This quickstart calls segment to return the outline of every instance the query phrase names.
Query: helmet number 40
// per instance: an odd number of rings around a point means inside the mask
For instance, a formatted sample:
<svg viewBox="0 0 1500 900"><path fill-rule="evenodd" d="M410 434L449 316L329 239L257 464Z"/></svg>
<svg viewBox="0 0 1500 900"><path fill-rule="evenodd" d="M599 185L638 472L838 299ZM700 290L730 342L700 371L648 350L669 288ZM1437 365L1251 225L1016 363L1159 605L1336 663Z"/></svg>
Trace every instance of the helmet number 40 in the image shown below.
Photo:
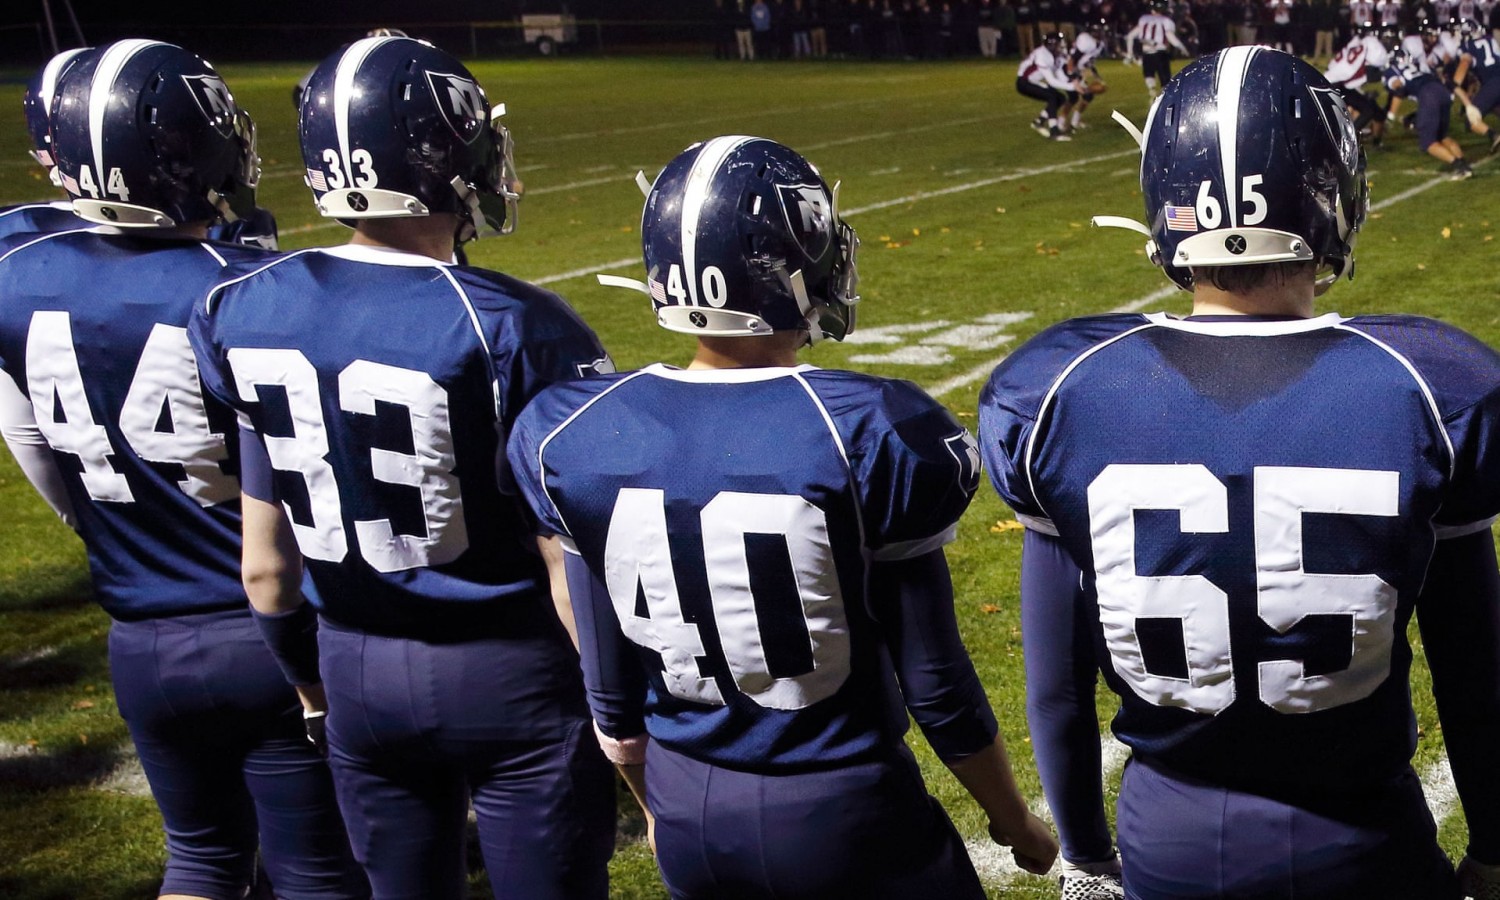
<svg viewBox="0 0 1500 900"><path fill-rule="evenodd" d="M1257 174L1243 176L1240 193L1244 202L1249 208L1242 217L1241 225L1252 226L1262 223L1268 214L1268 203L1264 195L1257 190L1264 180L1264 175ZM1219 202L1210 191L1213 181L1205 180L1200 183L1195 206L1198 220L1204 228L1211 229L1219 227L1223 218L1223 212Z"/></svg>
<svg viewBox="0 0 1500 900"><path fill-rule="evenodd" d="M727 302L727 283L722 270L716 266L705 266L701 273L701 288L703 297L711 307L722 308ZM669 270L665 289L668 294L675 298L678 304L686 304L689 298L685 288L680 265L673 263Z"/></svg>

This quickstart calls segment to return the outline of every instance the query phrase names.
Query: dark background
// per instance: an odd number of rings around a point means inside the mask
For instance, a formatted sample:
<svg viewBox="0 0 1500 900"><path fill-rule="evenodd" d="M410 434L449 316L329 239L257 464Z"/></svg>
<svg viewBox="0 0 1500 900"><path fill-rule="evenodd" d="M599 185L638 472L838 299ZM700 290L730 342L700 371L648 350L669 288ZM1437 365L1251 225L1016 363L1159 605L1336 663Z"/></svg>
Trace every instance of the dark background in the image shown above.
<svg viewBox="0 0 1500 900"><path fill-rule="evenodd" d="M516 24L521 14L556 12L565 8L579 19L578 44L562 49L568 53L645 52L711 42L712 0L380 0L91 0L72 0L72 7L88 44L99 45L124 37L149 37L176 42L211 59L317 59L339 44L362 36L370 27L399 27L463 56L518 55L529 51ZM42 0L0 0L0 64L7 68L32 68L50 56ZM51 0L52 13L60 47L77 45L64 0Z"/></svg>

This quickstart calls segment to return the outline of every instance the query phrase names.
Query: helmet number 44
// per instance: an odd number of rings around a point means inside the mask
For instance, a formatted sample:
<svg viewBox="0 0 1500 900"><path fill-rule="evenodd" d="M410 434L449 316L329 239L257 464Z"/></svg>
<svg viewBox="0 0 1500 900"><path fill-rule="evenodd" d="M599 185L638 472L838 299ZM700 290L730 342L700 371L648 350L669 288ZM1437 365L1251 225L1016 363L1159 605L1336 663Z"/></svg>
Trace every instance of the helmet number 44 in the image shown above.
<svg viewBox="0 0 1500 900"><path fill-rule="evenodd" d="M125 202L129 202L129 191L124 181L121 168L113 166L110 170L106 188L106 194L112 193ZM78 186L96 200L100 198L100 193L90 166L82 165L79 169Z"/></svg>
<svg viewBox="0 0 1500 900"><path fill-rule="evenodd" d="M1245 204L1249 207L1239 224L1246 226L1258 225L1266 219L1268 212L1268 203L1264 195L1257 190L1264 180L1264 176L1260 174L1243 176L1240 194ZM1200 183L1195 205L1198 220L1204 228L1211 229L1219 227L1223 218L1223 212L1219 202L1211 193L1212 180L1205 180Z"/></svg>

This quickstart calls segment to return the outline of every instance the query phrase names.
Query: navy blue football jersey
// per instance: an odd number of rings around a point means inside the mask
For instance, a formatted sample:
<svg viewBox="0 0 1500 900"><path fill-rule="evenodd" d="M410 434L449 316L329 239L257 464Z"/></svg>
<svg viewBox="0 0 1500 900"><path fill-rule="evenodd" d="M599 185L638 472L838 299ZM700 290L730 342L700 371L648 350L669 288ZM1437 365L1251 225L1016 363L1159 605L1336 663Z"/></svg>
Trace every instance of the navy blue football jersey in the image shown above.
<svg viewBox="0 0 1500 900"><path fill-rule="evenodd" d="M727 767L769 772L846 763L900 738L908 723L885 640L870 608L868 583L872 561L914 559L949 542L977 484L978 456L972 437L946 410L910 383L812 367L692 371L655 365L633 373L577 381L545 390L520 417L509 446L512 469L544 532L558 534L607 588L614 614L596 627L620 631L636 645L646 671L645 722L651 738L699 760Z"/></svg>
<svg viewBox="0 0 1500 900"><path fill-rule="evenodd" d="M1159 315L1106 316L1063 322L1033 339L998 367L980 399L981 448L995 488L1029 526L1058 534L1089 581L1100 669L1122 700L1114 731L1135 751L1212 782L1279 797L1352 788L1404 772L1417 740L1407 684L1412 655L1405 633L1437 539L1485 529L1500 509L1500 355L1465 333L1436 321L1400 316L1341 318L1332 314L1305 320L1178 320Z"/></svg>
<svg viewBox="0 0 1500 900"><path fill-rule="evenodd" d="M246 607L240 580L240 527L236 427L231 409L204 396L186 328L191 310L228 262L261 256L247 249L183 240L77 230L46 235L18 234L0 241L0 366L30 398L36 421L61 470L87 551L97 598L114 618L129 620Z"/></svg>
<svg viewBox="0 0 1500 900"><path fill-rule="evenodd" d="M0 208L0 239L14 234L39 232L46 233L86 228L91 224L73 214L70 202L62 201L22 204Z"/></svg>
<svg viewBox="0 0 1500 900"><path fill-rule="evenodd" d="M411 254L354 245L289 253L268 264L235 269L209 295L191 326L207 389L243 413L265 444L276 494L287 511L315 591L309 598L327 616L352 628L381 634L462 638L477 622L495 623L498 608L509 598L544 595L547 580L529 526L504 470L504 438L517 414L536 392L551 382L613 368L596 337L557 295L498 273L445 264Z"/></svg>

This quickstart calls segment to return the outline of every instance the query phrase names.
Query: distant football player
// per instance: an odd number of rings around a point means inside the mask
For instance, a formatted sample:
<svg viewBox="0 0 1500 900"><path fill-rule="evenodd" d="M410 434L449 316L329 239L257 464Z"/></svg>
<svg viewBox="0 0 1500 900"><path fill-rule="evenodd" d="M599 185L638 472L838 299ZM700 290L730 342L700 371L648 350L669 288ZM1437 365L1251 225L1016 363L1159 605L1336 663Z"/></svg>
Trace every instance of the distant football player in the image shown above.
<svg viewBox="0 0 1500 900"><path fill-rule="evenodd" d="M0 241L0 421L14 448L18 436L33 449L27 474L86 544L96 598L114 620L109 635L110 667L117 701L164 821L168 853L162 896L238 900L250 888L259 849L275 895L282 898L360 898L369 890L351 854L327 765L304 734L303 707L260 635L240 580L239 448L232 409L203 395L186 329L191 309L230 261L263 260L261 252L204 241L209 226L251 212L259 170L253 126L213 67L185 49L154 41L129 39L78 57L55 85L49 154L85 230L13 235Z"/></svg>
<svg viewBox="0 0 1500 900"><path fill-rule="evenodd" d="M1500 134L1493 131L1484 120L1484 116L1500 110L1500 45L1492 34L1474 19L1464 19L1461 24L1462 43L1454 83L1461 85L1470 83L1471 76L1478 86L1469 98L1466 111L1471 127L1478 133L1490 135L1490 154L1500 151Z"/></svg>
<svg viewBox="0 0 1500 900"><path fill-rule="evenodd" d="M1043 102L1046 107L1031 121L1031 127L1041 135L1055 141L1072 141L1071 137L1066 131L1068 121L1067 117L1078 94L1067 70L1068 61L1066 41L1061 32L1044 33L1042 41L1019 63L1015 89L1023 96Z"/></svg>
<svg viewBox="0 0 1500 900"><path fill-rule="evenodd" d="M1078 31L1069 54L1068 71L1074 82L1074 88L1079 98L1073 103L1068 127L1075 129L1086 127L1080 118L1094 98L1107 92L1108 86L1097 69L1097 61L1107 48L1105 42L1109 33L1110 26L1107 19L1100 18L1089 22L1086 27Z"/></svg>
<svg viewBox="0 0 1500 900"><path fill-rule="evenodd" d="M1170 65L1171 51L1174 48L1185 57L1191 55L1177 35L1175 22L1168 14L1169 6L1167 0L1153 0L1148 11L1141 15L1137 23L1127 34L1125 40L1127 58L1137 58L1136 48L1139 43L1142 72L1149 96L1154 99L1160 87L1166 84L1172 77Z"/></svg>
<svg viewBox="0 0 1500 900"><path fill-rule="evenodd" d="M1350 110L1357 113L1353 123L1357 134L1363 134L1366 127L1370 129L1371 143L1378 146L1382 143L1386 119L1386 110L1364 90L1372 72L1378 77L1388 62L1388 53L1376 37L1373 23L1363 22L1355 25L1351 39L1330 60L1324 73L1327 80L1342 97Z"/></svg>
<svg viewBox="0 0 1500 900"><path fill-rule="evenodd" d="M326 741L356 853L378 897L465 897L465 823L472 802L484 861L495 896L525 900L604 899L614 836L614 776L592 733L576 653L549 593L546 565L507 480L503 440L529 398L551 383L612 367L596 337L559 297L506 275L452 264L455 244L515 225L512 144L496 107L462 62L427 43L393 35L363 38L331 55L315 70L300 108L300 142L318 212L355 228L348 246L301 251L232 270L193 319L193 336L209 392L235 407L251 428L241 439L258 453L244 468L245 576L253 606L278 626L270 641L278 656L327 695ZM298 574L305 568L313 588L304 595Z"/></svg>
<svg viewBox="0 0 1500 900"><path fill-rule="evenodd" d="M696 354L686 370L664 365L552 386L524 410L508 444L512 470L543 531L561 543L596 726L607 751L644 788L661 872L673 898L979 898L985 895L954 826L926 789L904 737L910 712L936 751L989 815L989 832L1027 871L1046 872L1057 846L1015 787L993 714L957 631L944 552L976 485L978 460L969 433L946 410L909 382L799 365L798 350L824 337L840 340L854 325L856 239L818 170L788 147L760 138L727 135L693 145L668 164L649 191L641 225L647 285L660 326L698 338Z"/></svg>
<svg viewBox="0 0 1500 900"><path fill-rule="evenodd" d="M28 80L23 98L23 106L28 134L34 147L30 154L46 173L49 181L58 189L62 187L55 162L50 131L50 106L62 73L83 58L94 52L92 48L75 48L56 54ZM78 218L73 212L70 200L49 201L0 207L0 238L20 232L47 232L88 227L89 223Z"/></svg>
<svg viewBox="0 0 1500 900"><path fill-rule="evenodd" d="M1413 124L1419 147L1434 158L1446 164L1449 177L1456 181L1472 178L1474 173L1459 144L1449 133L1453 100L1452 90L1432 69L1425 54L1410 52L1405 45L1391 53L1382 79L1391 96L1387 117L1394 119L1404 98L1415 99L1418 105ZM1422 39L1425 45L1433 39L1424 33Z"/></svg>
<svg viewBox="0 0 1500 900"><path fill-rule="evenodd" d="M1406 625L1417 611L1448 752L1471 832L1462 871L1468 892L1500 890L1500 775L1492 760L1500 729L1500 589L1490 525L1500 511L1500 354L1453 326L1418 317L1314 315L1316 293L1352 270L1353 241L1367 211L1364 163L1348 113L1322 76L1295 57L1265 48L1236 47L1189 65L1168 87L1144 128L1142 181L1151 259L1194 298L1191 316L1111 315L1072 320L1042 332L1001 364L980 397L981 448L994 486L1035 535L1023 560L1023 623L1028 666L1074 671L1090 719L1095 666L1121 700L1113 730L1133 752L1123 774L1116 819L1126 897L1455 899L1460 889L1410 761L1416 745ZM1096 732L1033 729L1037 757L1098 754ZM1065 558L1031 553L1050 541ZM1043 715L1070 718L1067 702Z"/></svg>

